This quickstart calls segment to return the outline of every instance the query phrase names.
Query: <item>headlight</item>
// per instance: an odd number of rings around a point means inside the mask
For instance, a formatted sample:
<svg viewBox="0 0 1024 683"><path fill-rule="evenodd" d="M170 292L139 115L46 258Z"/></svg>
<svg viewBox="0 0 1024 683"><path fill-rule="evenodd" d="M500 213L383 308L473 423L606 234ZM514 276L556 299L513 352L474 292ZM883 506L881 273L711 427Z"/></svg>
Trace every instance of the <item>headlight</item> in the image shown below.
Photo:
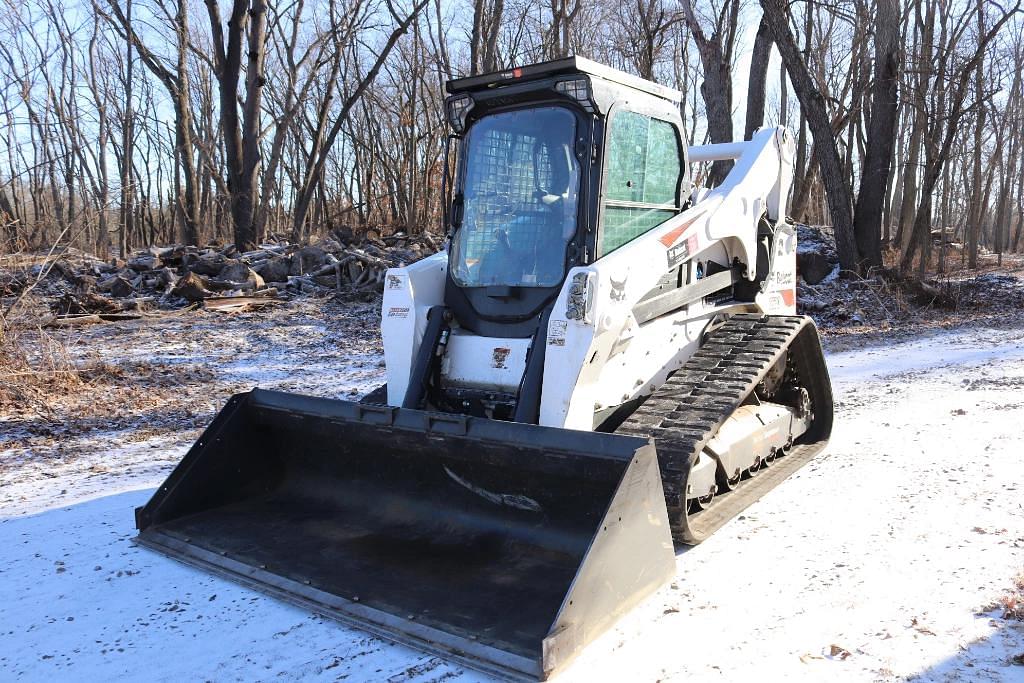
<svg viewBox="0 0 1024 683"><path fill-rule="evenodd" d="M474 103L472 97L466 94L450 97L446 103L447 113L449 122L454 131L459 134L463 133L465 129L466 119Z"/></svg>

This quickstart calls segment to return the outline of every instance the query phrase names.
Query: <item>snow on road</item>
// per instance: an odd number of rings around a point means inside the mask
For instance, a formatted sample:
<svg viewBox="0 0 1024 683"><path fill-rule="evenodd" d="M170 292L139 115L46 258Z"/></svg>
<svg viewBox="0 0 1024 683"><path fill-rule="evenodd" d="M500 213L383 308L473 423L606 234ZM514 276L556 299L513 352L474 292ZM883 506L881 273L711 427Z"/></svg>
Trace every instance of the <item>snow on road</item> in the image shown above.
<svg viewBox="0 0 1024 683"><path fill-rule="evenodd" d="M1024 625L979 612L1001 595L1024 568L1024 330L970 329L828 356L837 399L836 428L828 450L700 546L678 554L678 577L591 646L561 678L568 681L743 680L823 680L1024 681L1024 667L1010 665L1010 657L1024 651ZM0 497L0 680L296 680L401 681L482 680L483 676L268 598L132 545L134 507L142 504L186 449L193 434L184 431L168 450L166 436L127 444L72 469L24 463L32 475L10 479ZM337 396L368 381L365 369L355 377L337 376L331 386ZM287 371L260 381L287 381Z"/></svg>

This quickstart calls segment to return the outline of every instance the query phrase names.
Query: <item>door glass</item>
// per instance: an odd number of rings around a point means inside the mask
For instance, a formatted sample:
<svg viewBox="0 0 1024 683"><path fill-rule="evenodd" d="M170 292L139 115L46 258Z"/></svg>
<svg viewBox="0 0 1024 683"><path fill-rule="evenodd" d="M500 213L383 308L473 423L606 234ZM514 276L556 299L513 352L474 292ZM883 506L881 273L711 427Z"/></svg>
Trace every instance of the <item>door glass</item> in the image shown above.
<svg viewBox="0 0 1024 683"><path fill-rule="evenodd" d="M453 239L451 258L453 280L464 288L493 285L547 287L558 285L564 277L566 246L576 232L580 168L574 153L576 118L569 110L559 107L544 107L484 116L470 128L466 138L463 198L463 220Z"/></svg>
<svg viewBox="0 0 1024 683"><path fill-rule="evenodd" d="M607 254L660 224L677 213L677 188L682 170L677 134L671 123L628 111L619 111L612 119L607 155L607 180L603 229L599 257Z"/></svg>

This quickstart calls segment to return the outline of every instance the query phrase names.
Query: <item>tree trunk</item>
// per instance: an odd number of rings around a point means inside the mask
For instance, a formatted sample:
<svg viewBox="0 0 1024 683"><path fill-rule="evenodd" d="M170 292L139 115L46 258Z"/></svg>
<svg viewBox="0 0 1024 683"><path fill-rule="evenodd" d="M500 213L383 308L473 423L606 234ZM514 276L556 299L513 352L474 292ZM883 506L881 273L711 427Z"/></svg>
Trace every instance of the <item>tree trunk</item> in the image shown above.
<svg viewBox="0 0 1024 683"><path fill-rule="evenodd" d="M806 187L810 179L810 169L814 166L813 162L807 163L808 147L806 119L802 111L798 107L799 122L798 126L796 158L794 168L794 196L798 198L802 194L806 197ZM803 54L810 55L813 28L813 3L807 1L805 5ZM786 66L784 61L781 65L781 74L780 97L782 110L788 115L788 98ZM806 204L806 200L800 205L801 212L797 212L797 206L794 201L793 216L797 221L802 219L803 208Z"/></svg>
<svg viewBox="0 0 1024 683"><path fill-rule="evenodd" d="M774 42L779 50L811 131L819 162L819 169L827 196L841 268L850 271L856 271L858 260L857 248L853 233L852 194L837 146L832 126L825 105L825 100L815 85L789 26L788 5L784 0L760 0L765 18L769 24Z"/></svg>
<svg viewBox="0 0 1024 683"><path fill-rule="evenodd" d="M121 192L120 225L118 235L118 245L121 258L127 258L127 235L131 232L133 220L131 177L134 138L133 125L132 99L133 93L133 73L134 61L132 53L132 42L128 40L126 47L125 104L125 113L123 122ZM133 0L126 0L126 21L131 31Z"/></svg>
<svg viewBox="0 0 1024 683"><path fill-rule="evenodd" d="M242 128L242 167L239 172L239 186L233 212L234 240L237 248L244 251L256 248L258 236L255 218L261 157L260 151L262 135L261 122L262 99L265 82L264 72L267 4L265 0L252 0L249 16L248 56L249 62L246 70L245 93Z"/></svg>
<svg viewBox="0 0 1024 683"><path fill-rule="evenodd" d="M689 27L702 62L704 79L701 85L700 90L706 106L707 128L711 143L720 143L733 142L732 104L731 89L731 65L723 51L722 37L717 31L709 38L704 33L698 22L690 0L682 0L682 5ZM734 164L730 159L713 162L707 183L709 187L716 187L725 179ZM727 0L737 7L738 0Z"/></svg>
<svg viewBox="0 0 1024 683"><path fill-rule="evenodd" d="M226 38L222 28L218 0L206 0L213 41L214 61L219 91L220 117L228 179L229 198L235 246L241 250L250 250L256 247L255 211L261 140L260 113L264 83L263 68L265 52L267 6L264 0L239 0L234 0ZM242 66L242 50L248 22L248 63L246 67L245 92L241 121L238 109L238 89Z"/></svg>
<svg viewBox="0 0 1024 683"><path fill-rule="evenodd" d="M470 40L470 75L476 75L497 70L497 41L504 9L504 0L474 0L473 5L473 22Z"/></svg>
<svg viewBox="0 0 1024 683"><path fill-rule="evenodd" d="M755 38L751 61L748 85L746 120L744 139L751 140L754 132L764 124L764 116L767 76L772 44L767 24L762 16Z"/></svg>
<svg viewBox="0 0 1024 683"><path fill-rule="evenodd" d="M395 27L370 70L360 81L341 105L337 117L320 143L316 143L310 154L310 160L306 167L302 183L297 192L294 210L292 235L300 234L308 213L317 185L317 181L321 176L328 154L352 108L376 78L385 61L399 39L408 29L429 0L419 0L408 16ZM326 126L326 112L318 125Z"/></svg>
<svg viewBox="0 0 1024 683"><path fill-rule="evenodd" d="M915 211L918 200L918 179L920 172L920 154L925 128L927 114L924 110L924 104L919 102L915 107L913 115L913 123L910 135L909 149L902 174L900 218L895 239L901 250L905 252L910 242L909 234L912 234L915 221Z"/></svg>
<svg viewBox="0 0 1024 683"><path fill-rule="evenodd" d="M980 226L983 211L982 206L983 195L982 180L982 157L984 153L982 145L985 121L983 70L982 62L980 60L976 69L976 78L975 85L977 89L976 110L976 119L973 134L974 145L972 171L972 191L967 233L968 268L973 269L977 268L979 244Z"/></svg>
<svg viewBox="0 0 1024 683"><path fill-rule="evenodd" d="M872 101L866 152L854 216L854 230L862 271L882 265L881 248L881 226L886 187L893 150L898 103L897 99L898 71L897 53L899 18L895 0L878 0L875 21L875 55L874 82L871 89Z"/></svg>
<svg viewBox="0 0 1024 683"><path fill-rule="evenodd" d="M946 230L949 214L949 204L951 191L949 173L949 166L948 164L943 167L942 182L942 194L939 217L940 223L940 234L938 268L938 273L941 274L945 272L947 247Z"/></svg>

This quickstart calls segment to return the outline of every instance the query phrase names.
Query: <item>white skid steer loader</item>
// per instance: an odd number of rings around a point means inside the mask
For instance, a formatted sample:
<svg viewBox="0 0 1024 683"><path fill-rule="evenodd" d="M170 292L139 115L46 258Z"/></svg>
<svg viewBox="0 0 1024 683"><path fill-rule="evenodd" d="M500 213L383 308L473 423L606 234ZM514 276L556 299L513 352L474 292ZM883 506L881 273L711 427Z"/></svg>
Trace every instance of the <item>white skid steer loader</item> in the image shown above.
<svg viewBox="0 0 1024 683"><path fill-rule="evenodd" d="M233 397L149 502L135 512L140 543L380 634L505 677L546 678L675 572L674 543L695 544L788 476L823 447L832 429L832 395L818 335L809 319L795 315L795 231L784 215L792 176L793 139L784 128L761 128L749 142L686 148L679 111L679 93L577 57L449 82L446 107L457 157L455 178L445 182L447 250L387 274L381 317L388 384L356 403L256 390ZM734 168L720 186L694 194L689 164L734 158Z"/></svg>

